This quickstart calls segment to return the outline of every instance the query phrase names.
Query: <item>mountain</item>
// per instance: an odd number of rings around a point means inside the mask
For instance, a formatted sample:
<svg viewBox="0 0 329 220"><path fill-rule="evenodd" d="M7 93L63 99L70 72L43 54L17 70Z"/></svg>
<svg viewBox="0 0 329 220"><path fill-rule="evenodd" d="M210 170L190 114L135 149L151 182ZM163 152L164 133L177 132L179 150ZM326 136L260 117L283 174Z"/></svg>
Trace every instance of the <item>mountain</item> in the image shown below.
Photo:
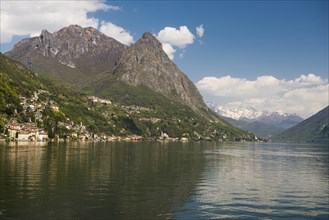
<svg viewBox="0 0 329 220"><path fill-rule="evenodd" d="M254 140L253 135L232 126L220 118L206 106L194 84L171 61L163 50L160 42L149 33L145 33L140 40L129 47L123 45L91 28L82 28L76 25L72 25L51 34L44 30L39 37L26 39L16 44L13 50L5 54L16 60L21 61L41 79L46 85L53 98L58 104L62 113L70 117L76 123L83 122L91 132L102 132L119 135L137 134L149 138L157 138L164 134L178 138L185 137L193 139ZM84 62L89 62L84 68ZM107 105L101 103L113 103ZM66 84L67 88L61 85Z"/></svg>
<svg viewBox="0 0 329 220"><path fill-rule="evenodd" d="M39 90L37 89L42 89L42 85L37 76L33 72L26 68L22 64L13 61L0 53L0 113L1 119L0 124L2 124L2 130L4 125L4 121L3 120L5 116L13 116L16 111L22 110L22 106L20 104L20 96L32 96L33 92Z"/></svg>
<svg viewBox="0 0 329 220"><path fill-rule="evenodd" d="M241 129L254 133L257 137L264 138L271 138L271 137L280 133L284 131L284 129L282 128L277 127L273 125L268 124L257 121L252 121L236 120L231 118L225 117L223 117L227 122Z"/></svg>
<svg viewBox="0 0 329 220"><path fill-rule="evenodd" d="M55 135L64 136L69 132L83 131L96 132L98 133L107 131L117 135L123 127L129 132L133 132L131 129L121 126L121 121L127 121L127 113L124 109L110 106L107 107L107 113L116 116L116 127L95 108L94 104L90 102L90 98L84 94L73 91L53 81L39 77L38 75L20 63L0 54L0 133L6 132L4 131L13 124L20 124L21 127L36 127L42 128L49 132L49 137L54 137Z"/></svg>
<svg viewBox="0 0 329 220"><path fill-rule="evenodd" d="M136 86L142 85L162 94L167 97L186 104L196 109L206 107L201 96L196 87L185 74L181 72L178 68L169 58L162 48L162 44L149 32L143 34L142 38L132 45L124 55L119 64L115 69L113 74L118 79L131 85Z"/></svg>
<svg viewBox="0 0 329 220"><path fill-rule="evenodd" d="M221 116L227 121L233 125L237 127L254 133L259 137L265 138L269 138L280 133L289 128L297 124L303 120L299 115L281 112L275 112L263 111L257 110L251 107L242 108L244 107L226 108L219 106L215 105L211 103L207 103L208 106Z"/></svg>
<svg viewBox="0 0 329 220"><path fill-rule="evenodd" d="M6 55L28 66L37 73L70 86L75 89L78 89L109 98L113 94L110 87L120 84L120 87L132 87L144 86L149 88L153 91L160 93L166 97L175 101L182 102L202 114L206 111L208 111L196 87L185 74L181 72L178 68L168 57L162 48L162 44L150 33L146 33L135 43L130 48L111 38L106 36L94 28L83 28L76 25L72 25L53 33L43 30L39 37L22 40L14 46L13 50L9 51ZM210 118L215 119L212 115Z"/></svg>
<svg viewBox="0 0 329 220"><path fill-rule="evenodd" d="M77 25L72 25L53 33L43 30L39 36L22 40L16 44L12 50L6 53L7 56L26 65L39 74L66 84L67 85L82 86L87 82L93 79L103 72L108 70L112 70L118 62L128 47L124 45L112 38L108 37L92 27L84 28Z"/></svg>
<svg viewBox="0 0 329 220"><path fill-rule="evenodd" d="M296 125L286 130L282 133L274 137L275 141L285 142L289 141L290 142L320 142L329 143L329 105L314 115L310 117Z"/></svg>
<svg viewBox="0 0 329 220"><path fill-rule="evenodd" d="M233 108L225 108L221 106L211 105L212 109L217 113L220 115L237 120L251 120L259 118L261 116L266 115L269 113L264 111L259 111L255 109L250 107L242 108L237 107Z"/></svg>
<svg viewBox="0 0 329 220"><path fill-rule="evenodd" d="M287 129L297 124L303 120L303 118L302 118L296 114L285 113L281 112L273 112L267 115L263 115L255 119L256 121L261 122L265 124L273 125L280 128Z"/></svg>
<svg viewBox="0 0 329 220"><path fill-rule="evenodd" d="M49 137L67 138L75 135L91 138L95 135L106 135L124 137L131 135L137 135L149 139L166 138L170 137L175 138L226 140L253 140L253 135L235 128L225 123L210 122L187 106L170 100L164 96L156 93L146 87L131 87L131 94L138 94L141 101L144 95L148 101L148 105L142 106L120 103L74 91L51 80L43 78L21 64L12 60L0 53L0 135L13 125L26 129L24 132L35 130L37 127L48 132Z"/></svg>
<svg viewBox="0 0 329 220"><path fill-rule="evenodd" d="M231 118L237 120L250 121L250 122L254 121L261 122L265 124L273 125L277 127L286 129L295 125L303 120L301 117L296 114L292 114L283 112L277 112L263 111L257 110L251 107L245 107L225 108L221 106L215 106L213 105L212 107L216 113L225 117Z"/></svg>

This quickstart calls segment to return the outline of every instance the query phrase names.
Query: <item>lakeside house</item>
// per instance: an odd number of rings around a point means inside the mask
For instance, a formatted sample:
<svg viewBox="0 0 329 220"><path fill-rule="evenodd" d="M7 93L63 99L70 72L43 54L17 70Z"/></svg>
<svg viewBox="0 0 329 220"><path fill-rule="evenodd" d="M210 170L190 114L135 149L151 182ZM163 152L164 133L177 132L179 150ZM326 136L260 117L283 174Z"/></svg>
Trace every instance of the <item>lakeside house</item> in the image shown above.
<svg viewBox="0 0 329 220"><path fill-rule="evenodd" d="M17 140L22 141L28 141L32 140L32 138L33 134L27 131L21 131L17 133Z"/></svg>
<svg viewBox="0 0 329 220"><path fill-rule="evenodd" d="M27 123L19 124L17 121L13 120L11 122L7 124L6 129L8 136L9 140L26 141L45 141L49 140L47 132L42 129L38 128L35 123Z"/></svg>

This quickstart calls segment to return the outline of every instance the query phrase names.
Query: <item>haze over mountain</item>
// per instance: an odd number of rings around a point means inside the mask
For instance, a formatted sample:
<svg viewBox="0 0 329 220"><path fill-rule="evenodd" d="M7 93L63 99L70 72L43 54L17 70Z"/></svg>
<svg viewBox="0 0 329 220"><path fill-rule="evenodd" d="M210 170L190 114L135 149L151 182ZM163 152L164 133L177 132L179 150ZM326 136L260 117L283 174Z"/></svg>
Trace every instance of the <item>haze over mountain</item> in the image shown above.
<svg viewBox="0 0 329 220"><path fill-rule="evenodd" d="M72 25L53 33L43 30L40 35L41 36L23 40L15 45L13 50L9 51L6 55L24 64L39 75L64 84L76 90L110 100L121 106L120 113L130 109L134 109L127 120L131 126L127 128L142 134L155 135L154 126L149 124L150 120L157 124L159 129L171 136L180 136L184 134L194 138L211 136L219 138L232 139L244 137L251 140L253 136L231 126L211 111L205 104L196 87L185 74L180 71L163 50L162 45L151 33L145 33L139 41L128 47L103 34L92 28L83 28L76 25ZM100 114L109 115L105 112Z"/></svg>
<svg viewBox="0 0 329 220"><path fill-rule="evenodd" d="M296 125L286 130L278 135L274 137L274 140L284 142L290 141L291 142L320 142L329 143L329 105L314 115L310 117Z"/></svg>

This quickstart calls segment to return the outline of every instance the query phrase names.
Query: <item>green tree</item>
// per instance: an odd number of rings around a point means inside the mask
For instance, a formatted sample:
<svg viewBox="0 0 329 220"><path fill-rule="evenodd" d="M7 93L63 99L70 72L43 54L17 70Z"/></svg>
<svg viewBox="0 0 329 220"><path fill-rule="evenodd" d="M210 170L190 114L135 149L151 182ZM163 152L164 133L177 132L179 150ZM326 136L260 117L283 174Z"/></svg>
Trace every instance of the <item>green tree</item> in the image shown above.
<svg viewBox="0 0 329 220"><path fill-rule="evenodd" d="M66 136L68 132L65 126L60 125L60 122L65 122L66 119L64 113L60 112L62 111L54 110L48 106L44 109L43 114L44 127L48 132L48 134L49 138L53 138L57 135L59 135L61 137Z"/></svg>
<svg viewBox="0 0 329 220"><path fill-rule="evenodd" d="M0 133L3 133L4 132L5 124L3 120L4 119L0 119Z"/></svg>

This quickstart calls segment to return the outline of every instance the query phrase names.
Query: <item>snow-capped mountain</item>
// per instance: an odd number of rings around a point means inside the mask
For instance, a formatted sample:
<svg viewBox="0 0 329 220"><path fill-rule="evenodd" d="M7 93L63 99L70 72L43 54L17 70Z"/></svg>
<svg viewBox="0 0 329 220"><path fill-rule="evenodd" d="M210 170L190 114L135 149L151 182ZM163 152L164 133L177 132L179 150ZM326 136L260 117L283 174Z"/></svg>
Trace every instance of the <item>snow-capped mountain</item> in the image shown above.
<svg viewBox="0 0 329 220"><path fill-rule="evenodd" d="M280 111L274 112L258 110L254 108L250 107L233 107L229 108L213 104L214 103L207 102L208 107L214 111L218 114L222 116L231 118L237 120L258 120L258 119L267 117L267 116L283 118L292 117L300 117L296 114L293 114L287 113Z"/></svg>
<svg viewBox="0 0 329 220"><path fill-rule="evenodd" d="M251 120L256 119L262 116L270 114L269 112L261 111L255 109L251 107L243 108L239 108L237 107L229 109L221 106L218 106L215 110L215 112L222 116L232 118L236 120L245 119L249 119Z"/></svg>
<svg viewBox="0 0 329 220"><path fill-rule="evenodd" d="M231 118L237 120L241 120L250 121L257 120L255 121L263 120L272 121L276 120L280 118L284 119L287 118L297 118L295 119L302 121L300 120L304 120L296 114L285 113L285 112L280 111L274 112L258 110L254 108L250 107L235 107L229 108L213 104L214 103L207 102L208 107L210 108L218 114L222 116Z"/></svg>
<svg viewBox="0 0 329 220"><path fill-rule="evenodd" d="M213 104L214 103L207 102L208 107L214 111L219 115L225 118L229 122L234 125L242 129L250 131L254 133L259 136L266 137L272 136L274 134L285 129L287 129L297 124L304 119L295 114L286 113L282 111L274 112L258 110L254 108L250 107L233 107L229 108Z"/></svg>

